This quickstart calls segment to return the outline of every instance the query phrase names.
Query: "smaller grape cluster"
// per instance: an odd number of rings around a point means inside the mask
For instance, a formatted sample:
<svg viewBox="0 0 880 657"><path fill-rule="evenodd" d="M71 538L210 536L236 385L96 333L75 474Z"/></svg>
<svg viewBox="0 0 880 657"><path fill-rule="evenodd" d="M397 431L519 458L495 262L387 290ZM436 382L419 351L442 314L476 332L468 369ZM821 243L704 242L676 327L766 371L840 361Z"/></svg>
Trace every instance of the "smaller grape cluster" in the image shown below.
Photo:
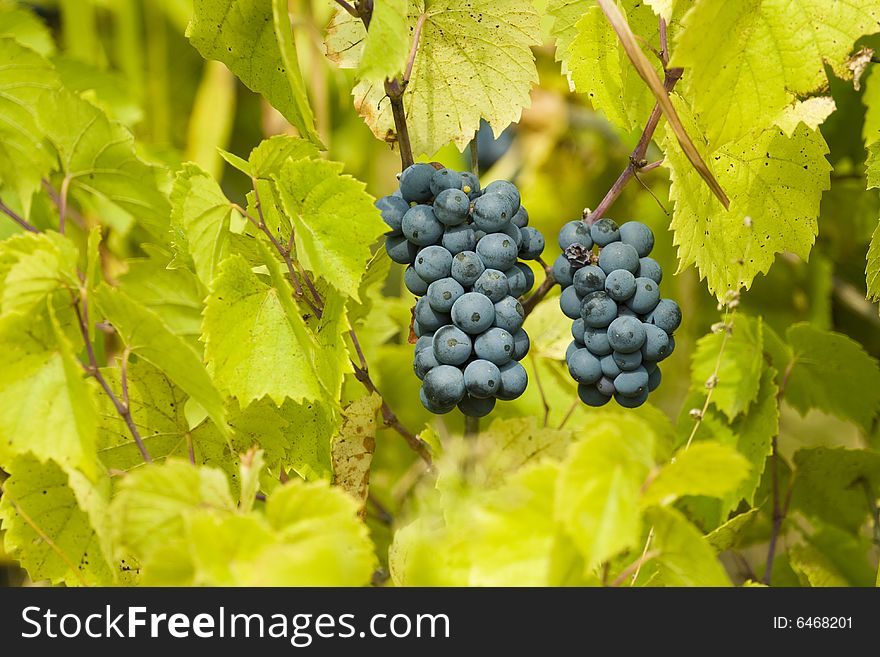
<svg viewBox="0 0 880 657"><path fill-rule="evenodd" d="M563 252L553 264L553 275L562 288L560 305L564 314L574 320L571 331L573 339L566 352L566 360L570 374L578 383L578 394L585 404L597 407L608 403L613 396L622 407L634 408L643 404L660 383L662 374L657 364L669 356L675 348L673 333L681 323L681 310L674 300L660 298L661 266L649 256L654 246L654 235L648 226L634 220L618 226L612 219L603 218L590 225L580 219L564 224L557 239ZM598 255L592 250L598 246Z"/></svg>
<svg viewBox="0 0 880 657"><path fill-rule="evenodd" d="M520 204L518 188L506 181L495 181L481 191L479 179L474 174L418 163L402 171L398 191L375 202L391 231L386 235L386 250L393 261L408 265L403 279L407 289L419 298L414 308L413 330L418 339L415 346L414 372L422 381L420 398L426 409L437 414L448 413L457 406L466 416L483 417L492 411L497 400L513 400L525 391L528 379L520 360L529 352L530 340L522 326L525 312L517 298L527 293L535 283L533 271L519 259L538 259L544 247L543 234L528 225L528 212Z"/></svg>

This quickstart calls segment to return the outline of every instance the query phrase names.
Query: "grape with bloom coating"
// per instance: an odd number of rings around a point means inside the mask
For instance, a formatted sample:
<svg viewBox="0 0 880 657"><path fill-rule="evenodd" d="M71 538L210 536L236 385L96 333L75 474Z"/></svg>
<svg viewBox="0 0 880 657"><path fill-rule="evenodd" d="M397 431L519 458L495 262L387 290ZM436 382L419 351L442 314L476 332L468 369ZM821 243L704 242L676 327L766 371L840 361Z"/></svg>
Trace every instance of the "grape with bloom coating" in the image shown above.
<svg viewBox="0 0 880 657"><path fill-rule="evenodd" d="M444 225L437 219L431 206L425 205L417 205L410 208L403 217L401 229L405 238L417 246L427 246L439 242L444 232Z"/></svg>
<svg viewBox="0 0 880 657"><path fill-rule="evenodd" d="M501 373L499 367L490 361L481 359L477 359L468 364L464 371L464 381L467 392L472 396L478 398L493 397L498 391L501 384Z"/></svg>
<svg viewBox="0 0 880 657"><path fill-rule="evenodd" d="M495 318L495 307L487 297L475 292L467 292L456 300L451 310L451 317L454 324L466 333L473 335L479 334L491 327Z"/></svg>
<svg viewBox="0 0 880 657"><path fill-rule="evenodd" d="M472 251L464 251L456 254L453 258L451 269L451 274L453 278L465 287L469 287L473 285L485 269L483 262L476 252Z"/></svg>
<svg viewBox="0 0 880 657"><path fill-rule="evenodd" d="M495 315L494 322L495 326L502 328L514 335L522 326L525 314L522 306L516 297L508 296L495 304Z"/></svg>
<svg viewBox="0 0 880 657"><path fill-rule="evenodd" d="M508 401L517 398L522 395L526 388L528 383L528 377L526 371L520 363L516 361L512 361L499 368L501 373L501 387L496 395L498 399Z"/></svg>
<svg viewBox="0 0 880 657"><path fill-rule="evenodd" d="M427 293L426 297L432 309L440 313L450 313L454 303L458 298L464 294L464 288L454 279L450 277L446 277L432 282L427 288Z"/></svg>
<svg viewBox="0 0 880 657"><path fill-rule="evenodd" d="M436 197L433 204L433 208L435 216L440 222L448 226L453 226L461 224L466 221L470 205L470 200L467 195L459 189L445 189Z"/></svg>
<svg viewBox="0 0 880 657"><path fill-rule="evenodd" d="M410 208L409 204L402 197L386 196L379 199L375 202L375 206L379 209L383 220L390 227L390 234L397 235L402 234L402 223L403 217Z"/></svg>
<svg viewBox="0 0 880 657"><path fill-rule="evenodd" d="M415 271L422 279L430 284L435 281L450 275L453 258L452 254L447 250L441 246L427 246L419 251L415 259L414 264Z"/></svg>
<svg viewBox="0 0 880 657"><path fill-rule="evenodd" d="M422 203L429 200L432 196L430 187L431 179L436 170L430 164L422 163L417 163L408 167L401 174L399 182L402 198L409 202L413 202Z"/></svg>
<svg viewBox="0 0 880 657"><path fill-rule="evenodd" d="M435 357L439 364L456 365L461 365L470 357L472 350L472 342L468 335L455 326L447 325L438 329L435 333L432 342Z"/></svg>
<svg viewBox="0 0 880 657"><path fill-rule="evenodd" d="M510 290L507 276L502 272L495 269L485 269L473 286L473 292L479 293L485 295L493 304L499 301L508 295Z"/></svg>
<svg viewBox="0 0 880 657"><path fill-rule="evenodd" d="M594 244L600 247L604 247L613 242L617 242L620 238L618 225L612 220L607 218L602 218L592 224L590 230L590 234Z"/></svg>
<svg viewBox="0 0 880 657"><path fill-rule="evenodd" d="M514 337L506 330L496 327L494 327L477 336L474 342L474 351L477 357L491 362L499 366L502 366L513 359L515 347Z"/></svg>
<svg viewBox="0 0 880 657"><path fill-rule="evenodd" d="M590 227L583 220L573 220L563 225L558 236L558 242L560 249L564 251L574 244L582 244L584 248L589 249L593 247L593 241L590 234Z"/></svg>
<svg viewBox="0 0 880 657"><path fill-rule="evenodd" d="M516 244L512 238L503 233L496 233L492 234L488 234L478 241L476 252L481 258L485 267L504 271L512 267L516 263L518 255L518 249Z"/></svg>

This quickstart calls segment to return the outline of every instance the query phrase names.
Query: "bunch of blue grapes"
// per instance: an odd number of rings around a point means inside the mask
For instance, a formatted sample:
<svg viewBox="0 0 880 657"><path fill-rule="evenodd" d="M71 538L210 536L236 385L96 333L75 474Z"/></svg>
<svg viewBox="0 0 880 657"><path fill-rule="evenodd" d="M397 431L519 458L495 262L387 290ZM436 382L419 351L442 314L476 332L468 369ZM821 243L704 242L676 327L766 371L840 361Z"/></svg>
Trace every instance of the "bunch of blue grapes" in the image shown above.
<svg viewBox="0 0 880 657"><path fill-rule="evenodd" d="M564 314L573 320L572 329L573 340L566 351L566 361L570 374L578 383L578 394L583 402L594 407L602 406L614 398L622 407L635 408L643 404L660 383L661 373L658 363L671 355L675 347L673 333L681 323L681 311L676 301L660 298L661 266L649 256L654 246L654 236L649 227L637 221L630 221L619 226L611 219L603 218L590 225L580 219L565 224L559 234L559 245L563 252L553 264L553 275L563 288L559 303Z"/></svg>
<svg viewBox="0 0 880 657"><path fill-rule="evenodd" d="M522 326L525 312L518 299L534 286L534 272L519 259L537 259L545 248L543 234L528 225L528 213L520 203L518 188L506 181L493 182L481 190L477 176L419 162L407 168L400 176L399 190L375 203L391 230L386 237L386 249L391 259L406 266L404 281L407 289L419 298L414 309L413 330L418 339L415 346L414 372L422 382L419 397L427 410L443 415L458 407L466 416L483 417L492 411L497 400L511 400L521 396L529 379L520 361L529 352L530 340Z"/></svg>

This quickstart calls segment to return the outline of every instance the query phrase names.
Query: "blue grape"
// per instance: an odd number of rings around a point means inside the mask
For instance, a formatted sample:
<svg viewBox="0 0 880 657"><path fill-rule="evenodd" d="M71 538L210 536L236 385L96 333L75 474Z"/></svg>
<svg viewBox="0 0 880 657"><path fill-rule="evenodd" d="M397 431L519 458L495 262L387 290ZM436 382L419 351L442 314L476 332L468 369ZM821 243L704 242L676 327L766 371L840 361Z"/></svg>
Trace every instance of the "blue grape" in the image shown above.
<svg viewBox="0 0 880 657"><path fill-rule="evenodd" d="M514 215L511 222L519 228L522 229L528 226L529 220L529 216L527 211L525 207L521 206Z"/></svg>
<svg viewBox="0 0 880 657"><path fill-rule="evenodd" d="M502 229L509 221L513 214L508 200L504 197L497 194L489 195L484 194L473 203L472 215L474 223L478 228L489 234Z"/></svg>
<svg viewBox="0 0 880 657"><path fill-rule="evenodd" d="M664 330L667 334L671 335L680 325L682 318L681 310L676 302L670 299L660 299L656 306L647 318L646 321L659 327Z"/></svg>
<svg viewBox="0 0 880 657"><path fill-rule="evenodd" d="M580 383L595 383L601 378L602 374L600 360L585 347L574 352L567 360L569 372L574 379Z"/></svg>
<svg viewBox="0 0 880 657"><path fill-rule="evenodd" d="M602 218L591 225L590 234L594 244L600 247L604 247L613 242L619 241L620 235L618 226L612 219Z"/></svg>
<svg viewBox="0 0 880 657"><path fill-rule="evenodd" d="M482 230L476 229L475 234L478 243L483 237L485 237L487 233L486 232Z"/></svg>
<svg viewBox="0 0 880 657"><path fill-rule="evenodd" d="M518 253L522 243L522 234L519 228L512 224L513 223L508 223L500 232L508 236L513 240Z"/></svg>
<svg viewBox="0 0 880 657"><path fill-rule="evenodd" d="M419 250L418 246L408 241L403 235L399 236L387 236L385 242L385 248L391 260L400 264L409 264L413 262Z"/></svg>
<svg viewBox="0 0 880 657"><path fill-rule="evenodd" d="M604 356L612 353L612 349L609 342L606 329L587 326L585 330L583 340L587 348L594 354L598 356Z"/></svg>
<svg viewBox="0 0 880 657"><path fill-rule="evenodd" d="M519 251L519 256L524 259L529 260L538 259L545 248L545 241L543 235L537 229L530 227L525 227L520 229L522 241Z"/></svg>
<svg viewBox="0 0 880 657"><path fill-rule="evenodd" d="M499 180L491 183L484 188L484 195L498 195L508 200L511 210L511 217L520 209L520 194L515 185L507 181Z"/></svg>
<svg viewBox="0 0 880 657"><path fill-rule="evenodd" d="M568 286L562 290L560 297L560 307L563 313L568 317L572 319L576 319L580 318L582 301L574 286Z"/></svg>
<svg viewBox="0 0 880 657"><path fill-rule="evenodd" d="M518 263L504 273L506 276L510 295L516 297L522 296L529 288L527 275L525 271L531 271L522 263Z"/></svg>
<svg viewBox="0 0 880 657"><path fill-rule="evenodd" d="M662 360L671 356L674 351L675 347L675 343L674 336L670 334L668 338L669 342L668 343L668 347L666 355L662 358L657 360Z"/></svg>
<svg viewBox="0 0 880 657"><path fill-rule="evenodd" d="M648 256L652 250L654 245L654 237L653 233L649 227L641 222L634 221L630 221L623 224L619 227L620 241L633 247L637 252L640 258Z"/></svg>
<svg viewBox="0 0 880 657"><path fill-rule="evenodd" d="M608 354L600 358L600 364L603 375L612 380L622 371L616 363L612 355Z"/></svg>
<svg viewBox="0 0 880 657"><path fill-rule="evenodd" d="M455 326L447 325L438 329L433 337L433 349L435 357L439 363L450 365L461 365L471 356L472 344L470 337Z"/></svg>
<svg viewBox="0 0 880 657"><path fill-rule="evenodd" d="M404 273L404 283L407 289L413 294L417 296L423 295L427 292L429 284L420 277L413 266L408 266Z"/></svg>
<svg viewBox="0 0 880 657"><path fill-rule="evenodd" d="M417 338L425 337L429 337L433 335L433 331L423 330L420 325L417 319L413 318L412 323L412 331Z"/></svg>
<svg viewBox="0 0 880 657"><path fill-rule="evenodd" d="M473 291L485 295L493 304L501 300L509 294L509 286L507 276L502 272L495 269L486 268L484 271L473 285Z"/></svg>
<svg viewBox="0 0 880 657"><path fill-rule="evenodd" d="M605 290L606 273L594 264L577 269L574 273L572 283L580 295L585 296L591 293Z"/></svg>
<svg viewBox="0 0 880 657"><path fill-rule="evenodd" d="M584 298L581 310L581 315L587 327L596 328L606 328L617 316L617 305L604 291L591 293Z"/></svg>
<svg viewBox="0 0 880 657"><path fill-rule="evenodd" d="M410 208L404 216L402 222L402 232L409 241L419 246L427 246L438 243L443 235L444 225L435 217L432 206L424 205L417 205Z"/></svg>
<svg viewBox="0 0 880 657"><path fill-rule="evenodd" d="M513 336L508 332L503 329L493 327L476 337L474 344L474 352L478 358L490 361L500 367L513 359L515 344Z"/></svg>
<svg viewBox="0 0 880 657"><path fill-rule="evenodd" d="M669 337L667 333L660 328L651 324L643 323L646 335L645 343L642 348L643 361L659 361L667 356L669 349Z"/></svg>
<svg viewBox="0 0 880 657"><path fill-rule="evenodd" d="M450 275L453 258L452 254L447 250L441 246L428 246L419 251L415 259L414 266L416 272L422 279L430 284L435 281Z"/></svg>
<svg viewBox="0 0 880 657"><path fill-rule="evenodd" d="M616 301L623 302L630 298L635 293L636 287L636 279L630 271L623 269L616 269L607 276L605 283L605 290L610 297Z"/></svg>
<svg viewBox="0 0 880 657"><path fill-rule="evenodd" d="M414 348L414 353L418 354L417 353L424 349L432 348L433 344L433 337L428 335L418 338Z"/></svg>
<svg viewBox="0 0 880 657"><path fill-rule="evenodd" d="M438 415L446 414L452 411L456 406L456 404L449 404L441 405L429 399L426 395L424 387L419 390L419 395L421 402L426 409L432 413Z"/></svg>
<svg viewBox="0 0 880 657"><path fill-rule="evenodd" d="M496 403L495 399L491 397L487 398L477 398L466 394L463 399L459 402L458 407L461 412L466 416L471 417L483 417L489 414L493 410Z"/></svg>
<svg viewBox="0 0 880 657"><path fill-rule="evenodd" d="M479 178L469 171L459 173L462 179L462 190L468 195L471 200L478 198L481 194L481 190Z"/></svg>
<svg viewBox="0 0 880 657"><path fill-rule="evenodd" d="M515 266L521 270L526 280L526 287L524 292L530 291L534 285L535 281L535 275L530 266L525 263L519 262Z"/></svg>
<svg viewBox="0 0 880 657"><path fill-rule="evenodd" d="M613 351L612 356L616 365L617 365L622 372L633 371L642 365L642 356L640 351L625 353Z"/></svg>
<svg viewBox="0 0 880 657"><path fill-rule="evenodd" d="M442 223L448 226L454 226L464 223L467 219L470 203L469 196L459 189L445 189L438 194L434 201L433 206L435 217Z"/></svg>
<svg viewBox="0 0 880 657"><path fill-rule="evenodd" d="M618 316L624 316L636 318L641 319L638 313L629 308L627 305L622 304L618 306Z"/></svg>
<svg viewBox="0 0 880 657"><path fill-rule="evenodd" d="M431 402L440 406L445 406L449 404L457 404L465 394L465 388L463 374L459 368L449 365L440 364L429 371L425 377L422 388L427 399Z"/></svg>
<svg viewBox="0 0 880 657"><path fill-rule="evenodd" d="M508 296L495 304L494 308L495 312L494 325L507 331L514 335L522 326L524 319L524 309L518 300L514 297Z"/></svg>
<svg viewBox="0 0 880 657"><path fill-rule="evenodd" d="M495 318L495 308L490 300L484 295L473 292L467 292L456 300L451 311L451 317L454 324L465 332L472 335L481 333L491 327Z"/></svg>
<svg viewBox="0 0 880 657"><path fill-rule="evenodd" d="M445 231L441 240L441 245L454 255L464 251L473 251L477 243L475 232L470 226L463 224L461 225L448 227Z"/></svg>
<svg viewBox="0 0 880 657"><path fill-rule="evenodd" d="M513 358L518 361L523 359L528 354L530 347L530 338L524 329L520 328L514 335L514 354Z"/></svg>
<svg viewBox="0 0 880 657"><path fill-rule="evenodd" d="M607 330L609 343L614 350L621 353L631 353L640 350L645 343L646 339L646 331L641 321L636 318L628 317L618 317L612 321Z"/></svg>
<svg viewBox="0 0 880 657"><path fill-rule="evenodd" d="M613 271L619 269L624 269L634 273L638 271L639 265L639 256L635 249L630 245L619 242L614 242L606 246L600 251L598 263L600 268L608 275Z"/></svg>
<svg viewBox="0 0 880 657"><path fill-rule="evenodd" d="M441 313L434 310L430 305L427 297L421 297L417 302L415 308L415 319L418 323L421 330L425 330L429 332L435 331L441 327L450 323L450 317L449 313Z"/></svg>
<svg viewBox="0 0 880 657"><path fill-rule="evenodd" d="M439 365L439 363L436 358L432 347L421 349L415 353L413 368L416 375L419 379L423 380L429 371ZM433 339L424 335L430 340Z"/></svg>
<svg viewBox="0 0 880 657"><path fill-rule="evenodd" d="M652 392L658 388L661 382L662 375L659 367L655 367L649 374L648 387L649 392Z"/></svg>
<svg viewBox="0 0 880 657"><path fill-rule="evenodd" d="M451 273L452 277L462 285L467 288L472 286L483 272L485 267L481 259L477 253L473 251L464 251L455 255L452 262Z"/></svg>
<svg viewBox="0 0 880 657"><path fill-rule="evenodd" d="M464 294L464 288L454 279L450 277L446 277L433 282L428 286L426 297L432 309L440 313L450 313L452 306L457 299Z"/></svg>
<svg viewBox="0 0 880 657"><path fill-rule="evenodd" d="M599 393L610 398L616 391L613 379L607 376L603 376L596 384L596 388Z"/></svg>
<svg viewBox="0 0 880 657"><path fill-rule="evenodd" d="M499 399L507 401L515 399L522 395L526 389L528 381L528 377L526 371L520 363L516 361L512 361L500 367L501 379L501 384L496 396Z"/></svg>
<svg viewBox="0 0 880 657"><path fill-rule="evenodd" d="M413 202L422 203L429 200L432 196L430 185L431 179L436 170L430 164L418 163L410 166L402 172L399 182L401 195L407 202Z"/></svg>
<svg viewBox="0 0 880 657"><path fill-rule="evenodd" d="M592 407L600 407L606 404L610 401L611 397L603 394L599 391L596 385L582 384L578 384L578 396L584 403Z"/></svg>
<svg viewBox="0 0 880 657"><path fill-rule="evenodd" d="M409 204L402 197L386 196L376 200L375 205L380 211L382 218L391 230L391 234L398 235L403 231L401 229L403 217L410 208Z"/></svg>
<svg viewBox="0 0 880 657"><path fill-rule="evenodd" d="M635 278L636 287L634 295L626 304L635 312L641 314L645 314L649 313L658 305L660 292L658 284L650 278Z"/></svg>
<svg viewBox="0 0 880 657"><path fill-rule="evenodd" d="M578 318L571 324L571 334L573 338L579 342L584 342L584 335L586 328L582 318Z"/></svg>
<svg viewBox="0 0 880 657"><path fill-rule="evenodd" d="M504 271L512 267L517 262L518 248L513 239L503 233L497 233L493 234L489 234L478 241L476 251L481 258L486 267Z"/></svg>
<svg viewBox="0 0 880 657"><path fill-rule="evenodd" d="M461 190L463 183L461 176L458 172L447 168L443 168L435 171L431 178L429 185L432 196L436 197L445 190L452 189Z"/></svg>
<svg viewBox="0 0 880 657"><path fill-rule="evenodd" d="M659 284L662 280L662 269L657 261L649 257L641 257L639 263L639 269L637 275L639 277L650 278Z"/></svg>
<svg viewBox="0 0 880 657"><path fill-rule="evenodd" d="M552 266L552 272L555 280L564 288L573 284L573 275L574 273L571 264L565 256L566 255L559 255L554 262Z"/></svg>
<svg viewBox="0 0 880 657"><path fill-rule="evenodd" d="M647 391L649 378L647 371L643 366L640 366L631 371L622 371L614 380L614 384L615 388L620 395L627 397L635 397Z"/></svg>
<svg viewBox="0 0 880 657"><path fill-rule="evenodd" d="M464 371L464 380L466 389L469 395L478 398L485 398L494 396L499 390L501 383L501 373L497 365L487 360L477 359L468 364Z"/></svg>
<svg viewBox="0 0 880 657"><path fill-rule="evenodd" d="M625 408L636 408L644 404L648 397L648 390L646 389L637 395L632 397L628 397L621 394L619 392L615 394L615 399L619 405Z"/></svg>
<svg viewBox="0 0 880 657"><path fill-rule="evenodd" d="M564 251L574 244L581 244L586 249L591 249L593 245L593 241L590 234L590 227L584 221L578 220L573 220L563 225L558 235L558 243L561 250Z"/></svg>
<svg viewBox="0 0 880 657"><path fill-rule="evenodd" d="M583 343L577 340L573 340L568 346L565 353L565 357L566 361L579 349L584 347Z"/></svg>

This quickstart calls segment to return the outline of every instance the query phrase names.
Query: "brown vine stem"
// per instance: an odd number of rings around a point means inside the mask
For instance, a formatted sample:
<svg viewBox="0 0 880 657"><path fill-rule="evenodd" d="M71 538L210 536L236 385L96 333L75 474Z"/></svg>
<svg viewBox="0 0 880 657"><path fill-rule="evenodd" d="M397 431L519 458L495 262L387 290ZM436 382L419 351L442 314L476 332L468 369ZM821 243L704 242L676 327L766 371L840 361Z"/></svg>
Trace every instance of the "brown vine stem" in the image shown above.
<svg viewBox="0 0 880 657"><path fill-rule="evenodd" d="M28 232L37 233L41 231L31 224L1 201L0 202L0 210L21 227Z"/></svg>
<svg viewBox="0 0 880 657"><path fill-rule="evenodd" d="M337 4L353 17L358 18L360 17L360 12L355 7L345 0L335 0Z"/></svg>

